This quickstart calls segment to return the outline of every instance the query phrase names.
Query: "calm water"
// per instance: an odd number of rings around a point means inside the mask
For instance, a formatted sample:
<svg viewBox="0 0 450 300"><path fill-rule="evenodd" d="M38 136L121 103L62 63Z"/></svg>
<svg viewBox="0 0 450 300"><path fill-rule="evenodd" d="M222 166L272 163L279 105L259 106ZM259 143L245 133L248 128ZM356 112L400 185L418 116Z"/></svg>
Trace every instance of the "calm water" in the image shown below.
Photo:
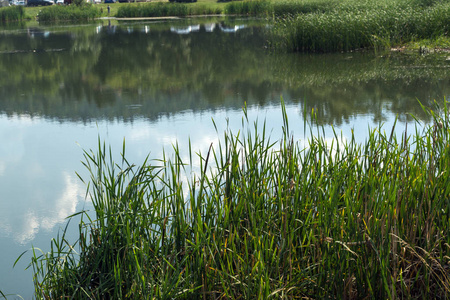
<svg viewBox="0 0 450 300"><path fill-rule="evenodd" d="M398 55L377 53L314 54L275 54L267 50L267 27L254 21L238 20L203 19L184 21L149 23L105 23L77 26L43 26L0 29L0 290L7 294L20 294L26 299L32 299L32 276L30 271L25 271L30 255L26 254L16 267L12 267L17 257L33 245L47 252L50 241L66 223L67 216L90 206L84 201L85 187L75 173L87 178L82 163L84 149L95 149L99 137L119 153L125 138L129 160L139 164L150 152L152 158L158 158L177 141L181 149L187 146L190 137L193 149L206 153L210 143L218 140L211 118L215 120L219 133L226 128L227 121L236 131L241 127L243 102L248 104L250 120L266 120L267 127L273 128L272 138L276 140L281 128L280 98L287 103L290 127L297 139L304 140L304 112L316 111L319 123L330 133L330 125L337 127L347 138L353 128L359 141L363 141L369 128L385 122L387 130L397 114L400 120L399 131L408 122L412 123L411 113L426 122L417 100L429 105L436 99L441 100L450 96L450 60L445 56Z"/></svg>

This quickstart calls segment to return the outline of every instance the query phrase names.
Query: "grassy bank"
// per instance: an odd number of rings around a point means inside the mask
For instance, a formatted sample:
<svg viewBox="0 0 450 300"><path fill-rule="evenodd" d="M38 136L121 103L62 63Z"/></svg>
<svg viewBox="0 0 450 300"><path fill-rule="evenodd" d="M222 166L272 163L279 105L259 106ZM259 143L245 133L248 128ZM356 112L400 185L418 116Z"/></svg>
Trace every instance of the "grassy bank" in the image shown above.
<svg viewBox="0 0 450 300"><path fill-rule="evenodd" d="M241 133L224 132L221 144L211 146L207 153L195 154L190 144L187 161L182 161L177 146L172 157L146 161L137 166L127 161L124 144L121 161L115 164L112 152L99 142L98 150L85 152L85 165L92 174L87 187L95 209L95 215L83 215L78 242L70 246L63 234L52 241L51 252L40 255L36 252L32 262L37 298L115 298L199 299L340 298L354 299L373 298L379 299L410 298L426 299L450 297L450 221L450 145L450 123L448 109L427 110L435 120L431 125L416 128L412 136L405 134L399 137L381 128L370 130L365 144L356 143L353 136L344 142L337 132L333 141L326 141L321 129L310 126L312 137L305 146L293 141L283 105L284 126L282 139L272 142L264 126L258 126L247 119L245 109ZM193 165L200 165L195 176L189 171Z"/></svg>

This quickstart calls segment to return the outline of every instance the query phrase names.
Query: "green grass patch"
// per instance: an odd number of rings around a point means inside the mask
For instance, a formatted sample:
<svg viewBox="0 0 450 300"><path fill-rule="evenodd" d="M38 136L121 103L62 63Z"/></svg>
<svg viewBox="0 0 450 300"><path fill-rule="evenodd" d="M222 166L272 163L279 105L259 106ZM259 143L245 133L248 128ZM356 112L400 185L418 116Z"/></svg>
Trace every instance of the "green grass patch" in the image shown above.
<svg viewBox="0 0 450 300"><path fill-rule="evenodd" d="M412 49L419 50L425 47L425 48L430 49L437 51L443 50L446 49L450 49L450 37L446 36L442 36L435 39L424 39L416 41L411 42L404 45L407 49Z"/></svg>
<svg viewBox="0 0 450 300"><path fill-rule="evenodd" d="M101 15L100 9L99 9L93 5L87 4L79 6L73 5L68 6L64 5L55 5L50 7L44 8L40 11L37 17L40 22L66 21L74 21L93 20Z"/></svg>
<svg viewBox="0 0 450 300"><path fill-rule="evenodd" d="M442 37L447 37L450 29L450 2L446 1L427 4L417 1L388 1L376 2L362 1L358 2L350 0L343 2L332 9L313 11L309 13L300 13L275 19L274 35L272 41L275 47L292 51L329 52L354 50L364 48L388 48L420 39L432 39L436 40Z"/></svg>
<svg viewBox="0 0 450 300"><path fill-rule="evenodd" d="M450 296L450 234L450 120L446 104L434 110L425 109L434 121L428 125L415 127L412 135L395 136L393 127L386 133L382 127L370 130L365 143L356 143L354 135L345 140L336 132L334 139L326 140L320 127L310 126L311 137L304 146L291 137L286 108L282 106L284 121L282 138L272 141L265 126L248 120L245 108L241 130L237 134L226 129L219 144L211 146L207 153L195 153L189 144L187 161L182 160L178 146L174 146L174 155L153 160L147 159L139 166L127 161L125 145L119 162L113 162L113 151L100 142L96 151L85 151L85 164L92 177L86 183L96 214L81 213L79 240L73 245L68 242L64 233L52 241L50 253L40 253L34 248L32 263L37 298L61 298L218 299L318 298L325 299L340 295L344 298L408 299L445 298Z"/></svg>
<svg viewBox="0 0 450 300"><path fill-rule="evenodd" d="M115 16L119 18L124 17L155 17L178 16L188 16L188 9L187 5L175 3L145 3L147 4L127 5L123 5L119 7L117 12Z"/></svg>
<svg viewBox="0 0 450 300"><path fill-rule="evenodd" d="M6 7L0 8L0 22L4 23L7 22L16 21L20 21L24 19L24 10L23 6L9 6L11 7Z"/></svg>
<svg viewBox="0 0 450 300"><path fill-rule="evenodd" d="M160 2L156 3L150 3L130 5L123 5L119 7L115 16L119 18L142 17L164 17L171 16L180 17L192 15L198 15L221 14L222 10L217 6L210 6L205 4L197 3L188 4L174 3L165 3Z"/></svg>
<svg viewBox="0 0 450 300"><path fill-rule="evenodd" d="M256 1L234 1L230 2L226 5L224 10L225 14L232 15L243 15L260 16L269 14L271 12L272 8L271 2L262 0Z"/></svg>
<svg viewBox="0 0 450 300"><path fill-rule="evenodd" d="M274 22L273 34L270 40L272 47L289 51L322 52L350 51L361 49L385 49L418 40L428 39L437 40L448 36L450 20L450 2L443 0L402 0L364 1L348 0L341 1L331 0L306 0L302 1L292 0L277 1L257 0L255 1L234 1L223 3L217 3L210 1L200 1L188 4L162 2L158 3L120 5L114 15L119 18L138 17L156 17L219 14L265 17Z"/></svg>

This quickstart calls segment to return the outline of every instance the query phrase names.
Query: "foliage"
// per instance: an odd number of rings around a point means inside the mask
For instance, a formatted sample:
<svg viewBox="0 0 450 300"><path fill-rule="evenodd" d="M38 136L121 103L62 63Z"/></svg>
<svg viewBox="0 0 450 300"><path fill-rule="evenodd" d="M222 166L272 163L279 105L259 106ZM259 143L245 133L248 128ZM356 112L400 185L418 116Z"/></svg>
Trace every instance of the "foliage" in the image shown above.
<svg viewBox="0 0 450 300"><path fill-rule="evenodd" d="M84 0L72 0L72 4L76 5L77 6L81 6L87 4L89 4Z"/></svg>
<svg viewBox="0 0 450 300"><path fill-rule="evenodd" d="M189 5L178 3L163 3L160 2L156 3L150 3L134 5L120 6L115 16L119 18L132 17L159 17L176 16L178 17L192 15L219 14L222 12L220 7L217 7L206 5L199 3L199 5Z"/></svg>
<svg viewBox="0 0 450 300"><path fill-rule="evenodd" d="M120 6L117 12L116 17L153 17L178 16L187 16L188 12L187 6L182 4L172 3L168 4L159 2L155 3L142 4L134 6Z"/></svg>
<svg viewBox="0 0 450 300"><path fill-rule="evenodd" d="M385 48L419 39L431 38L436 39L441 36L447 36L450 29L450 2L448 1L420 8L415 2L397 1L373 2L359 2L348 0L332 9L298 14L276 19L272 38L273 46L290 51L303 51L320 52L347 51L364 48Z"/></svg>
<svg viewBox="0 0 450 300"><path fill-rule="evenodd" d="M8 6L10 7L6 7L0 8L0 21L3 22L18 21L23 20L24 16L24 10L23 6Z"/></svg>
<svg viewBox="0 0 450 300"><path fill-rule="evenodd" d="M197 2L197 0L169 0L169 2L172 2L185 3Z"/></svg>
<svg viewBox="0 0 450 300"><path fill-rule="evenodd" d="M42 9L38 15L39 22L60 21L69 21L91 20L95 18L100 16L101 12L94 6L90 4L89 4L79 6L75 5L65 6L56 5Z"/></svg>
<svg viewBox="0 0 450 300"><path fill-rule="evenodd" d="M226 5L224 10L225 14L232 15L236 14L243 15L250 15L254 16L267 14L270 10L270 2L266 0L259 0L255 1L232 1Z"/></svg>
<svg viewBox="0 0 450 300"><path fill-rule="evenodd" d="M361 1L351 0L337 1L333 0L279 1L234 1L227 4L224 10L226 14L235 14L273 17L275 24L271 42L274 47L291 51L325 52L346 51L364 48L386 48L418 39L433 38L435 39L440 36L447 36L450 28L450 2L442 0L407 0Z"/></svg>
<svg viewBox="0 0 450 300"><path fill-rule="evenodd" d="M237 134L226 131L221 142L205 154L197 153L199 171L192 173L197 163L189 144L189 162L182 161L177 145L173 158L152 161L147 158L139 167L127 161L124 142L120 164L114 163L112 151L100 142L96 152L85 152L85 165L91 173L88 192L95 209L95 217L83 211L79 241L71 246L63 234L51 242L52 249L48 254L35 252L32 261L37 298L123 298L240 299L280 297L285 298L333 298L337 295L348 299L445 298L450 296L450 272L448 266L450 259L450 177L448 166L450 162L450 127L449 112L446 104L439 110L426 109L434 121L431 125L417 126L413 136L386 134L381 127L371 131L365 144L357 144L353 136L346 142L335 132L335 138L327 143L319 128L310 127L311 136L305 148L293 141L284 105L283 137L273 143L264 126L250 123L244 107L243 130Z"/></svg>

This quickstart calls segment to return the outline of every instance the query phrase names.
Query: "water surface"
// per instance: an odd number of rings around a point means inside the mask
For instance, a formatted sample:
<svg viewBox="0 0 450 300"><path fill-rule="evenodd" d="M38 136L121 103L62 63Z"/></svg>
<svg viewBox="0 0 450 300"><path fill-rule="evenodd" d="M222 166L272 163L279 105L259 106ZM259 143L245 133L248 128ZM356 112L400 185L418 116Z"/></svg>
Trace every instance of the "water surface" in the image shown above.
<svg viewBox="0 0 450 300"><path fill-rule="evenodd" d="M280 106L281 98L286 102L290 126L297 139L305 141L305 117L314 110L319 124L330 134L332 125L342 131L345 139L353 129L358 140L364 141L368 128L384 123L387 131L397 115L400 121L399 132L405 124L414 122L410 114L425 122L430 121L418 104L418 99L427 106L450 95L449 61L446 56L382 53L296 54L276 53L267 47L268 27L254 20L206 19L191 19L170 22L102 23L73 26L42 26L0 29L0 220L0 290L7 294L19 294L30 300L33 293L31 271L23 271L29 261L29 252L13 270L14 259L33 245L47 252L51 240L66 223L67 216L90 206L84 201L85 187L75 174L88 178L82 164L84 150L95 149L99 138L111 147L118 156L125 138L129 161L140 163L150 153L151 158L161 158L164 148L168 152L176 141L182 150L186 149L190 139L193 149L205 153L212 142L217 144L218 137L211 119L215 120L220 135L228 123L237 133L242 121L242 107L247 103L250 120L265 120L274 140L280 136L282 121ZM73 226L70 230L73 239L77 228Z"/></svg>

